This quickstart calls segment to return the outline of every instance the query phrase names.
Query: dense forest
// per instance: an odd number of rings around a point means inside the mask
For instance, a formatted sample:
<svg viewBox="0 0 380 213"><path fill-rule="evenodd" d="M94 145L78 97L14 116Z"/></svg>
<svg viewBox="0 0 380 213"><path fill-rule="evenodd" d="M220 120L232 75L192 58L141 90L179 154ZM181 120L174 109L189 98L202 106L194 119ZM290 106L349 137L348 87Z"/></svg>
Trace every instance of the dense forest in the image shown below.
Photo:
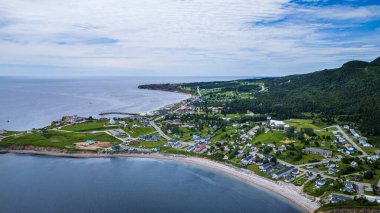
<svg viewBox="0 0 380 213"><path fill-rule="evenodd" d="M362 132L369 136L380 136L380 57L371 62L353 61L345 63L341 68L326 70L305 74L259 79L251 79L220 82L208 82L177 84L173 85L179 90L191 90L194 94L197 88L208 90L211 93L219 93L227 91L232 91L237 93L252 92L252 98L240 99L242 98L231 99L223 103L224 110L223 113L244 113L248 110L257 113L263 114L267 113L278 119L296 118L307 113L316 114L332 123L338 120L340 121L358 124ZM260 89L261 85L265 85L265 90Z"/></svg>
<svg viewBox="0 0 380 213"><path fill-rule="evenodd" d="M231 112L244 112L248 109L260 113L272 113L277 117L286 118L297 117L301 113L309 112L321 114L327 117L337 117L341 120L351 122L359 123L362 131L369 135L380 135L380 58L369 63L360 61L352 61L344 64L341 68L330 70L325 70L308 74L296 75L274 78L269 78L260 80L268 87L268 92L255 94L255 99L245 100L236 100L228 103L226 109Z"/></svg>

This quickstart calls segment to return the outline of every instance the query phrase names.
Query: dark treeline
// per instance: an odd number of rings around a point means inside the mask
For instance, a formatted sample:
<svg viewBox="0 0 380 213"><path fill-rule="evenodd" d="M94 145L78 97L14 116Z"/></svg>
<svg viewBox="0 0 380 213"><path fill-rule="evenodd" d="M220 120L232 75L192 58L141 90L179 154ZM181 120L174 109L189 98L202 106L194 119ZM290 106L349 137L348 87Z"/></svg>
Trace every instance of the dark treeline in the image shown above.
<svg viewBox="0 0 380 213"><path fill-rule="evenodd" d="M360 124L361 130L369 135L380 135L380 57L374 61L370 63L358 61L354 61L346 63L340 68L332 70L326 70L307 74L265 79L262 80L269 89L268 93L259 93L255 95L255 99L243 100L234 100L226 104L226 113L246 112L247 109L258 113L272 113L275 117L283 119L302 116L302 113L309 112L317 113L326 118L330 117L334 117L344 121L356 123Z"/></svg>

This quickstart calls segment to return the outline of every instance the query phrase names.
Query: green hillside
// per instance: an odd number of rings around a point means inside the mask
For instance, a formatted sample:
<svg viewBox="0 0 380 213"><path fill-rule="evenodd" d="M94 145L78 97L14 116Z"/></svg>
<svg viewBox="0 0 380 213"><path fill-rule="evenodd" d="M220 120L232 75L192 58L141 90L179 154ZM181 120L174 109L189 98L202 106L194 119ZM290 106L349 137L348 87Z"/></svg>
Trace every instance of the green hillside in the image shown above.
<svg viewBox="0 0 380 213"><path fill-rule="evenodd" d="M195 95L198 87L205 95L205 102L210 106L220 106L224 107L223 113L244 113L248 110L252 111L256 113L268 114L275 118L282 119L302 117L306 114L315 114L320 116L326 121L340 121L358 124L362 132L367 135L380 135L380 57L371 62L355 61L346 62L342 67L336 69L326 70L306 74L260 79L251 79L222 82L208 82L177 84L172 85L182 89L191 90ZM159 86L154 85L154 89L159 89ZM149 89L149 84L143 87Z"/></svg>

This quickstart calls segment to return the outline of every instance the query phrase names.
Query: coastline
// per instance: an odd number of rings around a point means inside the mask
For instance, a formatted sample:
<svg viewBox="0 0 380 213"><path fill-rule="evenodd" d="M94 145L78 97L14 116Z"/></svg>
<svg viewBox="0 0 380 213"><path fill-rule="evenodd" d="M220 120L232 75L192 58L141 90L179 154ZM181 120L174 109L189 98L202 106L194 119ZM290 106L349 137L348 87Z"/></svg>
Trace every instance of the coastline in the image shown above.
<svg viewBox="0 0 380 213"><path fill-rule="evenodd" d="M309 199L303 195L302 190L291 184L280 182L276 182L257 175L247 170L243 170L229 165L203 158L178 155L168 155L157 153L144 154L142 153L131 153L109 154L85 153L69 153L50 151L20 150L0 150L0 154L10 153L19 154L35 155L57 157L80 158L116 158L120 157L139 158L143 158L172 161L196 165L209 169L218 171L229 176L231 176L247 183L266 190L289 201L304 212L312 212L321 206L316 202Z"/></svg>

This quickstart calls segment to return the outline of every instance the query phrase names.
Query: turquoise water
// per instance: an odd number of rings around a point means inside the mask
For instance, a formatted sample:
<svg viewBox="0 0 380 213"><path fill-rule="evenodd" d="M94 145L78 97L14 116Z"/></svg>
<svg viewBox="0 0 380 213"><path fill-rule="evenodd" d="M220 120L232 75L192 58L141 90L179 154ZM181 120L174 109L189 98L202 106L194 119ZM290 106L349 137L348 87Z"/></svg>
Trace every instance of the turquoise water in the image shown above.
<svg viewBox="0 0 380 213"><path fill-rule="evenodd" d="M98 159L79 159L37 156L6 154L1 154L0 159L0 212L136 212L243 212L274 213L301 212L283 200L267 192L219 173L194 166L186 164L148 159L119 158L111 159L102 158Z"/></svg>

